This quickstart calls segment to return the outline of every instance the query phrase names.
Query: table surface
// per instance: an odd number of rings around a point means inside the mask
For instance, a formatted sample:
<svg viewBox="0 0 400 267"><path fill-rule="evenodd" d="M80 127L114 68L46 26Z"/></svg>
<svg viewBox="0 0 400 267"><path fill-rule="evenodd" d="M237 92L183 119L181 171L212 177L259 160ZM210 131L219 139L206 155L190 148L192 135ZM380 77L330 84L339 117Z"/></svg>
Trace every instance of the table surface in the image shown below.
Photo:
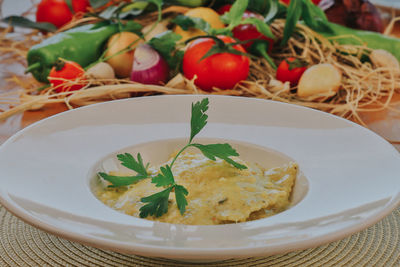
<svg viewBox="0 0 400 267"><path fill-rule="evenodd" d="M23 254L37 264L63 265L67 264L78 265L104 265L103 259L113 260L114 264L132 265L136 264L150 266L170 265L175 266L183 264L159 259L152 259L136 256L131 256L99 250L64 240L45 233L26 224L15 217L0 206L0 265L24 265L30 261L23 258ZM355 259L350 259L348 255L359 255L358 263L364 263L369 266L372 261L365 262L372 246L378 246L373 255L380 255L380 261L392 266L400 265L400 247L399 243L400 235L400 210L395 210L392 214L374 226L343 240L309 250L264 258L257 258L242 260L234 260L212 264L222 266L257 265L296 266L300 261L304 266L317 264L326 265L330 263L334 265L348 264ZM386 110L378 112L361 114L369 128L388 140L400 151L400 113L392 110ZM12 135L30 124L68 109L62 104L51 104L40 110L27 112L15 115L4 122L0 122L0 145ZM0 69L0 92L8 92L19 88L5 80L10 76L10 71L23 73L23 67L18 64L1 64ZM31 4L30 0L19 0L16 5L14 1L0 1L0 11L4 17L10 14L17 14ZM30 255L30 251L37 250L35 256ZM400 30L395 28L394 34L400 34ZM400 100L400 94L396 94L395 100ZM396 107L400 112L400 104ZM70 253L61 252L66 249ZM330 260L325 260L329 254ZM4 242L7 238L9 243ZM88 263L88 258L92 260ZM363 255L360 251L364 251Z"/></svg>

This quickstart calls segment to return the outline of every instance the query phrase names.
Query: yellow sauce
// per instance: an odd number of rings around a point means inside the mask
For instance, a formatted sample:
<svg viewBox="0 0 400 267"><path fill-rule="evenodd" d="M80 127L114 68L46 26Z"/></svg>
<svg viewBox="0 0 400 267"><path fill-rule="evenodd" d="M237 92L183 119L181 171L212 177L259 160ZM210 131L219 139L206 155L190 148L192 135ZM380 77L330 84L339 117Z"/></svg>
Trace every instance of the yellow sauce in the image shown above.
<svg viewBox="0 0 400 267"><path fill-rule="evenodd" d="M241 222L258 219L270 216L287 209L290 204L291 195L297 174L298 167L296 163L290 163L286 165L266 170L256 164L245 162L237 158L232 158L238 162L246 165L248 169L240 170L221 160L213 161L206 158L199 153L184 152L179 156L172 169L176 182L185 187L188 191L186 212L182 216L177 207L174 194L170 193L168 212L159 218L153 217L147 217L147 219L164 222L179 224L202 225L210 225ZM162 190L151 183L151 179L147 178L125 188L108 188L102 183L95 190L98 198L104 203L112 208L133 216L139 217L140 209L143 205L140 199ZM150 172L156 176L158 169L150 168ZM112 175L123 175L119 172Z"/></svg>

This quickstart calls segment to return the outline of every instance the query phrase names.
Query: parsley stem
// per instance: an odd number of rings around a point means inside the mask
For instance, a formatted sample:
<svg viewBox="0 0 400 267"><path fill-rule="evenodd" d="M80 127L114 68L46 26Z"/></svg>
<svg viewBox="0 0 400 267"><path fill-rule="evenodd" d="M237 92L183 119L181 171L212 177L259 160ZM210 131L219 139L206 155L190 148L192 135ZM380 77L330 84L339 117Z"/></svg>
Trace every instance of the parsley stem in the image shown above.
<svg viewBox="0 0 400 267"><path fill-rule="evenodd" d="M172 168L172 166L180 154L186 149L191 146L191 143L189 143L183 147L177 154L172 161L170 165L170 168Z"/></svg>
<svg viewBox="0 0 400 267"><path fill-rule="evenodd" d="M144 33L144 36L148 35L149 33L155 29L162 19L162 11L161 6L157 5L157 11L158 13L156 22L154 23L153 24L149 30Z"/></svg>

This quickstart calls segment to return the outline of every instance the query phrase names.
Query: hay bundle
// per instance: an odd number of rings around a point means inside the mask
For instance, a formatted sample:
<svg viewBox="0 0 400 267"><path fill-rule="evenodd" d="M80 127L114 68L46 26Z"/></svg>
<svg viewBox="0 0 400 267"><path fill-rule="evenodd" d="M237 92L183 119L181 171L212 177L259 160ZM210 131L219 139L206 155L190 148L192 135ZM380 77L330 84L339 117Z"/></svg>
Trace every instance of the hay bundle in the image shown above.
<svg viewBox="0 0 400 267"><path fill-rule="evenodd" d="M248 79L240 83L230 90L220 90L216 88L211 94L242 96L269 99L310 107L331 113L364 124L358 112L390 109L393 104L392 99L394 94L400 90L400 73L399 69L383 68L376 68L368 62L362 62L362 56L371 52L367 46L341 45L318 34L306 26L298 24L295 34L290 39L286 47L273 50L272 57L277 62L289 57L298 57L311 64L330 63L339 69L343 75L341 88L335 96L315 100L300 98L296 92L296 88L290 88L289 84L283 84L275 79L275 70L263 59L252 59ZM122 98L161 94L210 94L196 87L193 81L185 79L183 75L179 74L171 79L165 86L145 85L137 83L124 79L112 79L102 80L89 78L85 79L86 86L78 91L58 93L51 87L37 89L43 86L28 76L10 72L8 82L16 84L20 89L17 97L11 97L9 92L0 94L0 107L5 106L4 110L0 110L0 121L14 114L32 109L38 109L49 103L64 102L69 108ZM0 50L2 63L13 63L17 62L26 67L26 55L30 47L43 39L36 31L17 35L12 33L11 27L2 30L0 37ZM277 20L272 23L271 28L278 39L283 37L284 20ZM88 23L95 22L96 18L77 18L60 30L65 30L83 22ZM179 13L183 13L188 9L180 7L171 7L163 11L164 15L173 15ZM153 13L137 21L145 25L155 21L157 14ZM70 86L83 81L69 81Z"/></svg>

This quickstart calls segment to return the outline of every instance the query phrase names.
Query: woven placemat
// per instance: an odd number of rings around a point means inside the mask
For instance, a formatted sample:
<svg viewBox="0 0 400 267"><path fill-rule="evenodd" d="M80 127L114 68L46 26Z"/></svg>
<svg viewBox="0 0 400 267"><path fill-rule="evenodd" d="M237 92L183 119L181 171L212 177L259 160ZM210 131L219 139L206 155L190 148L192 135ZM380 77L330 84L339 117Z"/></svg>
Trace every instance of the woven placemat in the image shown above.
<svg viewBox="0 0 400 267"><path fill-rule="evenodd" d="M365 230L339 241L315 248L275 256L228 260L204 264L200 263L189 263L156 258L150 258L132 255L126 255L85 246L78 243L65 240L39 230L23 222L0 206L0 266L286 266L400 266L400 208L373 226Z"/></svg>

